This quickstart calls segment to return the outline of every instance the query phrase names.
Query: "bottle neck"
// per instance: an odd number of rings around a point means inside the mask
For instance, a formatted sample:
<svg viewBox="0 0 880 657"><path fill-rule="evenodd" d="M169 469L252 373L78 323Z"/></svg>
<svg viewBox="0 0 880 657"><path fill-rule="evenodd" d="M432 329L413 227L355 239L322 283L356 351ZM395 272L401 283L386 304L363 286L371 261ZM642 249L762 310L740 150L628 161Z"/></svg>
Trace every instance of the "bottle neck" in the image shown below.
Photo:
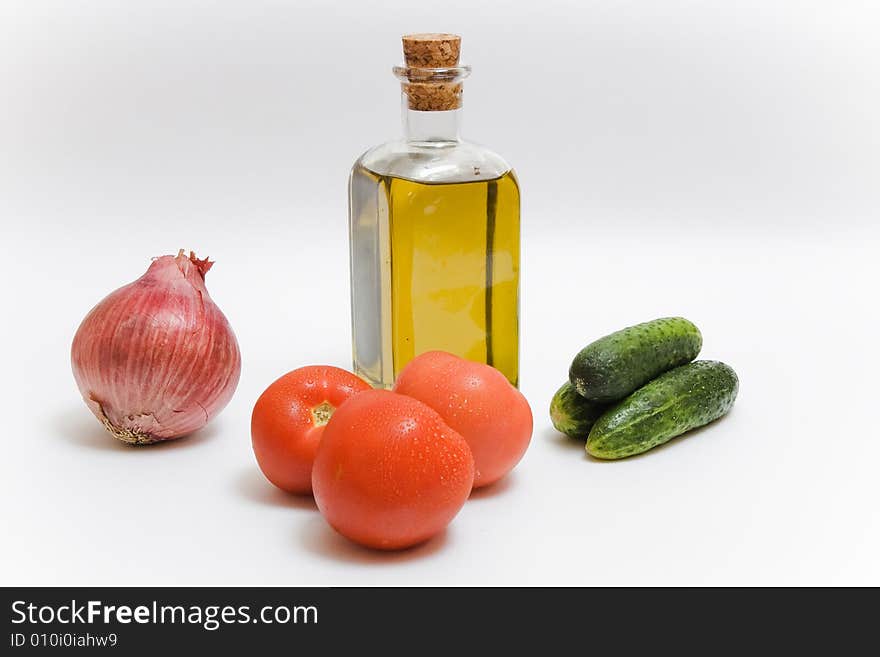
<svg viewBox="0 0 880 657"><path fill-rule="evenodd" d="M462 82L470 73L470 66L458 66L446 68L423 68L403 66L397 66L392 70L401 83L403 128L407 142L430 147L440 147L459 143L462 111Z"/></svg>
<svg viewBox="0 0 880 657"><path fill-rule="evenodd" d="M442 111L423 111L411 109L408 105L407 96L403 94L402 119L404 132L407 142L427 146L441 146L461 142L460 134L462 115L462 108Z"/></svg>

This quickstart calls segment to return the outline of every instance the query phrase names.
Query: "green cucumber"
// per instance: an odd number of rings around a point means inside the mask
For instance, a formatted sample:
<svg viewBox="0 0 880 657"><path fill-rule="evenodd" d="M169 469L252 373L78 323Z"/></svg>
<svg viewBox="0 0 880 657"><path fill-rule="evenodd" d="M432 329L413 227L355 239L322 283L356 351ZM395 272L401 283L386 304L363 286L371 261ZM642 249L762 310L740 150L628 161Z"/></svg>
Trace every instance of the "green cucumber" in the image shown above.
<svg viewBox="0 0 880 657"><path fill-rule="evenodd" d="M569 371L570 381L579 394L590 400L602 402L614 402L622 399L652 379L666 371L689 362L696 358L702 345L702 337L698 328L687 319L676 317L658 319L620 330L597 340L580 351L574 359Z"/></svg>
<svg viewBox="0 0 880 657"><path fill-rule="evenodd" d="M586 445L586 451L592 456L602 459L619 459L644 452L686 432L709 423L725 415L733 406L738 390L738 378L733 369L724 363L716 361L695 361L664 373L606 411L596 422L591 430Z"/></svg>
<svg viewBox="0 0 880 657"><path fill-rule="evenodd" d="M595 422L607 408L608 405L590 401L579 395L570 382L566 382L555 394L551 401L550 408L550 415L553 426L559 431L570 437L585 440Z"/></svg>

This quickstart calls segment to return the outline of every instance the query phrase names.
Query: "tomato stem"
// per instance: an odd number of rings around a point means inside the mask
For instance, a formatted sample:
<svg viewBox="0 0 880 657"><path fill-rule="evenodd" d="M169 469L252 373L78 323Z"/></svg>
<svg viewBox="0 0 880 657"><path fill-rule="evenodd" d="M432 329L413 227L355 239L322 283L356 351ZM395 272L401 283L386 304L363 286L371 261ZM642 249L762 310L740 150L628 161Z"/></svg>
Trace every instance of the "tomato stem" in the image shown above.
<svg viewBox="0 0 880 657"><path fill-rule="evenodd" d="M312 414L315 426L323 426L328 423L335 409L335 407L327 401L325 401L312 409Z"/></svg>

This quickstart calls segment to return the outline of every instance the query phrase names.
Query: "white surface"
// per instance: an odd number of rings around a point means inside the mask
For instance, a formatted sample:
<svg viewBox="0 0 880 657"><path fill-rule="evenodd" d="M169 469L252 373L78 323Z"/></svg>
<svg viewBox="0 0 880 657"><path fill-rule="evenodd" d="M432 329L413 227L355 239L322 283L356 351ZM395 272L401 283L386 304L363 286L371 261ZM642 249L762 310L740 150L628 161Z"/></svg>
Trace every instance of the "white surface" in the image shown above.
<svg viewBox="0 0 880 657"><path fill-rule="evenodd" d="M399 1L383 12L352 2L329 11L316 3L6 2L0 11L0 172L4 449L0 467L4 537L0 545L0 584L880 584L877 464L880 456L876 411L879 168L878 11L868 2L653 3L647 1L503 5L445 2L442 10ZM249 416L255 398L278 374L307 363L349 364L349 338L345 180L350 163L368 146L396 134L398 90L389 68L400 60L398 36L417 30L459 30L474 74L467 82L465 134L498 150L516 166L523 188L522 386L537 418L532 448L510 478L468 502L445 535L413 551L381 555L352 546L327 527L310 501L277 493L259 474L250 449ZM106 293L142 274L150 256L175 252L180 246L217 259L207 285L237 331L245 363L233 403L205 430L187 440L135 450L112 441L80 402L69 368L68 347L81 317ZM741 375L741 396L729 417L684 439L625 462L598 463L551 429L545 410L573 355L586 342L625 325L672 313L692 318L705 333L704 357L726 360ZM343 48L327 46L329 33L351 39Z"/></svg>

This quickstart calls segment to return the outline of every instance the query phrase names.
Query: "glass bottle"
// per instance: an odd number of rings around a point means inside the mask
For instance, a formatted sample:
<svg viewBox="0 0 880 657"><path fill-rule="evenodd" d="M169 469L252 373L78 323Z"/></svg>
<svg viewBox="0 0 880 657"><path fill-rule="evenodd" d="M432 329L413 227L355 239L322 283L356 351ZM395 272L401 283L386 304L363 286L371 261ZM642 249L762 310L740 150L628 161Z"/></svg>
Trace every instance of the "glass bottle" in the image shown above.
<svg viewBox="0 0 880 657"><path fill-rule="evenodd" d="M369 149L353 166L349 183L351 287L354 371L376 387L390 387L401 369L415 356L430 350L443 350L497 367L514 385L518 385L520 221L519 184L510 166L500 156L485 148L460 139L462 81L470 72L470 67L459 65L460 37L446 34L421 34L402 37L406 65L393 68L402 88L404 139Z"/></svg>

